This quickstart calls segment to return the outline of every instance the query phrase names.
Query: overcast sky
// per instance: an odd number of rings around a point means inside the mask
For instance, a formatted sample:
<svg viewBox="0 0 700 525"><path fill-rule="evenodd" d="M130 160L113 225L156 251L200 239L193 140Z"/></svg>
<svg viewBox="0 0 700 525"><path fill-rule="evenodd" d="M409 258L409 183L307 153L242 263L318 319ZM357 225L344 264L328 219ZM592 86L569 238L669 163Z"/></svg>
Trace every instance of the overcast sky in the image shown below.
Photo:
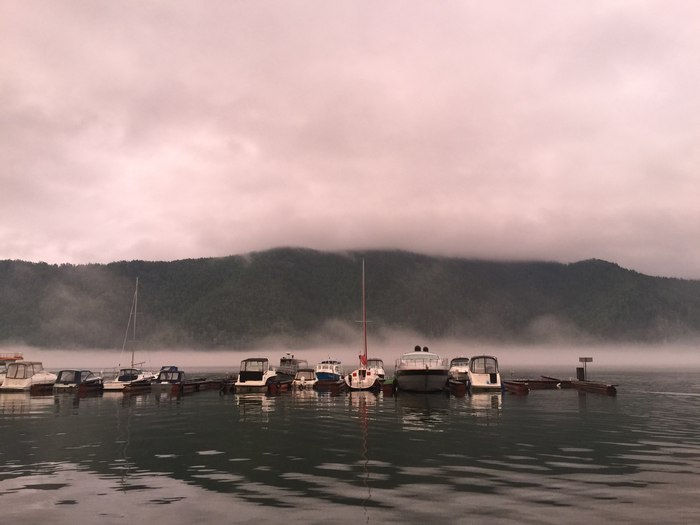
<svg viewBox="0 0 700 525"><path fill-rule="evenodd" d="M281 246L300 246L324 250L398 248L432 254L484 258L571 261L599 257L648 274L700 279L700 1L502 1L252 0L198 1L0 0L0 259L78 263L136 259L159 260L230 255Z"/></svg>

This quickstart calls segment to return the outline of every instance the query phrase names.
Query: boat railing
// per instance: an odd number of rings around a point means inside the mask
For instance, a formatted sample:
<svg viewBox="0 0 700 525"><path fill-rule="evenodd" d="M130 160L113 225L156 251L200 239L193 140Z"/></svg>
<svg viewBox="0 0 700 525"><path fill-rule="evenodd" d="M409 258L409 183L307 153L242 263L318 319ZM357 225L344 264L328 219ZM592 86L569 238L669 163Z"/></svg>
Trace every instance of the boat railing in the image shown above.
<svg viewBox="0 0 700 525"><path fill-rule="evenodd" d="M396 360L396 367L403 369L420 369L440 367L449 367L448 359L444 358L426 359L406 359L400 358Z"/></svg>

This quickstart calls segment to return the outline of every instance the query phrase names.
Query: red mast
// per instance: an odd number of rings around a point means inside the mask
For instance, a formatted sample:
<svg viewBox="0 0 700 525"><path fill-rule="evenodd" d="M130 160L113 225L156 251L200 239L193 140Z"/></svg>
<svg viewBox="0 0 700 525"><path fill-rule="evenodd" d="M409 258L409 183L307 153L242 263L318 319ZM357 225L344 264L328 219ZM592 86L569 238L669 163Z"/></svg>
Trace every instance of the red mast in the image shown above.
<svg viewBox="0 0 700 525"><path fill-rule="evenodd" d="M362 313L363 317L362 318L363 326L364 352L362 356L360 356L360 360L363 367L367 366L367 324L366 313L365 290L365 273L364 258L362 261Z"/></svg>

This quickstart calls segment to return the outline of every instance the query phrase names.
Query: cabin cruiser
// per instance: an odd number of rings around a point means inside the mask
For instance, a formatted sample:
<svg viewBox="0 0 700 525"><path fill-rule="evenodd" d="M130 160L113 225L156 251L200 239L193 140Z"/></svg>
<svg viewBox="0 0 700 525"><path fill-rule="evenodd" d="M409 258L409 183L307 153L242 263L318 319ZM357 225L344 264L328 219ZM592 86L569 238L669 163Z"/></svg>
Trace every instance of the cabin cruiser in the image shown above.
<svg viewBox="0 0 700 525"><path fill-rule="evenodd" d="M450 362L450 368L448 374L449 380L455 382L464 383L466 384L468 382L469 362L470 361L468 357L455 357Z"/></svg>
<svg viewBox="0 0 700 525"><path fill-rule="evenodd" d="M103 391L103 378L89 370L83 370L70 369L59 371L53 387L53 393L76 392L80 393L97 392Z"/></svg>
<svg viewBox="0 0 700 525"><path fill-rule="evenodd" d="M471 358L469 368L469 378L470 388L472 392L485 391L502 391L502 385L498 367L498 363L496 358L492 356L480 355Z"/></svg>
<svg viewBox="0 0 700 525"><path fill-rule="evenodd" d="M43 369L43 363L36 361L15 361L8 365L5 379L0 387L0 390L9 391L28 391L52 387L56 380L57 376Z"/></svg>
<svg viewBox="0 0 700 525"><path fill-rule="evenodd" d="M277 375L281 382L286 380L293 381L299 368L308 368L309 366L307 360L295 358L293 354L287 353L280 360L280 364L276 369Z"/></svg>
<svg viewBox="0 0 700 525"><path fill-rule="evenodd" d="M238 393L253 392L266 392L271 385L279 382L280 380L275 370L269 366L269 362L267 358L248 358L241 361L240 370L237 378L234 384L235 391Z"/></svg>
<svg viewBox="0 0 700 525"><path fill-rule="evenodd" d="M293 387L300 390L313 388L317 381L317 376L313 368L299 368L292 383Z"/></svg>
<svg viewBox="0 0 700 525"><path fill-rule="evenodd" d="M401 390L417 392L433 392L443 390L447 384L449 368L448 360L442 358L438 355L429 351L427 347L416 346L413 352L404 353L396 362L396 372L395 372L397 388Z"/></svg>
<svg viewBox="0 0 700 525"><path fill-rule="evenodd" d="M119 371L113 379L104 381L104 391L119 391L141 389L145 389L150 388L151 383L156 377L152 372L148 372L137 368L120 368Z"/></svg>
<svg viewBox="0 0 700 525"><path fill-rule="evenodd" d="M315 370L316 378L320 381L338 381L344 377L344 371L341 362L336 360L329 359L322 361L316 365Z"/></svg>
<svg viewBox="0 0 700 525"><path fill-rule="evenodd" d="M376 376L378 381L382 384L385 380L385 373L383 360L379 358L367 358L367 369L372 370Z"/></svg>

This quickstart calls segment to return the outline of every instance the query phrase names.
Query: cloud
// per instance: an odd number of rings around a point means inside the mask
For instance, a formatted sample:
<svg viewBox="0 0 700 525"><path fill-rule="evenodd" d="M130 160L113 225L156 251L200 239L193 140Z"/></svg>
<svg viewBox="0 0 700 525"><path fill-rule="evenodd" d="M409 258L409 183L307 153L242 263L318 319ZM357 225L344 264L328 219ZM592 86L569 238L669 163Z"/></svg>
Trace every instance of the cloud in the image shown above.
<svg viewBox="0 0 700 525"><path fill-rule="evenodd" d="M0 9L0 133L5 137L0 147L0 257L70 263L217 256L288 245L335 249L392 247L446 255L569 261L598 256L650 274L700 277L700 212L695 202L700 183L694 172L700 158L697 146L700 37L694 27L700 8L693 2L531 2L522 6L511 3L327 2L162 2L93 2L7 3Z"/></svg>

